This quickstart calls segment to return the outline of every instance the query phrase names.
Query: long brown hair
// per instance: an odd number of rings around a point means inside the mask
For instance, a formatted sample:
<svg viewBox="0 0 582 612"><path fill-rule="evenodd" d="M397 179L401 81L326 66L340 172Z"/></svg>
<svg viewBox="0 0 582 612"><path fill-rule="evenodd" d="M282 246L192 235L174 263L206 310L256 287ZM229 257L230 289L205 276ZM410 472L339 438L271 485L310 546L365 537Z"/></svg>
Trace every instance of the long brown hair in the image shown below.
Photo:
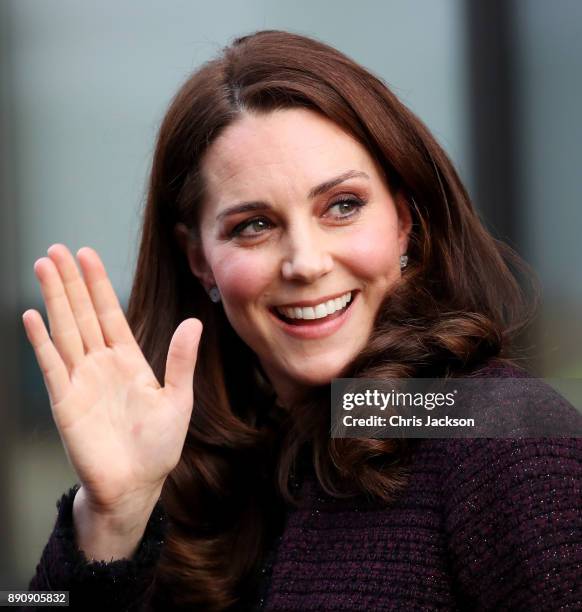
<svg viewBox="0 0 582 612"><path fill-rule="evenodd" d="M219 134L246 111L263 113L282 108L303 107L322 114L361 142L380 165L390 190L403 192L414 220L408 248L409 264L399 285L385 297L366 348L342 374L347 377L383 378L458 375L473 370L492 357L506 357L510 339L526 321L524 295L514 274L524 266L510 248L492 238L482 225L450 160L421 121L396 98L382 81L330 46L306 37L280 31L262 31L238 39L190 77L177 93L161 125L153 162L139 253L127 318L159 381L163 381L165 360L170 340L178 324L187 317L198 317L204 326L194 381L195 405L181 461L166 481L162 498L170 525L154 587L174 604L212 611L239 606L252 591L263 554L277 527L273 509L297 502L289 487L289 478L301 453L307 449L322 488L332 496L364 495L386 502L406 483L406 459L410 450L401 441L364 439L329 439L329 385L316 388L307 400L289 412L278 411L271 389L264 381L255 355L231 328L221 306L211 303L175 240L173 228L180 221L195 231L204 191L199 169L202 156Z"/></svg>

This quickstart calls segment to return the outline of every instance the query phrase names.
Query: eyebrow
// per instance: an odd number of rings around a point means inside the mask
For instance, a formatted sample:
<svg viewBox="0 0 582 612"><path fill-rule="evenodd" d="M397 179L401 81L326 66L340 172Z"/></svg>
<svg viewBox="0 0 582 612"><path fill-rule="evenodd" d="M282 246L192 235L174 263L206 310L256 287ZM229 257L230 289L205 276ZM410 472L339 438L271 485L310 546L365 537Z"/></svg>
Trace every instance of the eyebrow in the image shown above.
<svg viewBox="0 0 582 612"><path fill-rule="evenodd" d="M311 189L308 194L308 199L312 199L329 191L339 184L353 178L361 178L370 179L369 175L363 171L349 170L316 186ZM219 213L216 218L219 221L228 216L241 213L259 211L270 209L270 205L262 201L253 201L249 202L243 202L228 208Z"/></svg>

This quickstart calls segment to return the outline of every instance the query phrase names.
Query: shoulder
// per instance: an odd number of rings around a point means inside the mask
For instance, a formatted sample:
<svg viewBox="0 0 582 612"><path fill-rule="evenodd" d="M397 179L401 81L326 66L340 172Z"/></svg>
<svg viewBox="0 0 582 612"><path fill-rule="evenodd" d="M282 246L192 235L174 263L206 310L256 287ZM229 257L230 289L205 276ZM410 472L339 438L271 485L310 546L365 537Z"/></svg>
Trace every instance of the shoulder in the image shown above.
<svg viewBox="0 0 582 612"><path fill-rule="evenodd" d="M533 377L527 370L512 363L499 360L492 360L473 373L473 377L487 383L478 386L480 394L475 400L479 404L478 408L509 430L509 425L524 435L502 436L503 429L499 429L499 437L478 437L467 439L455 439L443 441L446 448L446 471L448 481L458 488L458 495L453 495L451 501L457 499L462 492L485 492L489 486L498 492L502 486L512 486L518 491L520 483L530 482L526 487L531 493L531 482L538 482L552 483L556 490L575 479L582 478L582 437L551 434L553 423L568 423L578 435L582 435L582 417L572 405L551 386L541 379ZM526 435L535 423L537 435Z"/></svg>
<svg viewBox="0 0 582 612"><path fill-rule="evenodd" d="M472 509L482 508L485 512L491 509L491 503L513 505L517 508L529 503L535 503L533 495L549 493L554 496L572 496L572 500L582 498L582 438L570 437L525 438L502 439L488 438L454 439L426 439L419 442L415 453L418 461L430 461L431 465L438 467L445 509L453 515L457 513L466 517L466 504L469 499ZM501 493L509 493L506 497L500 497Z"/></svg>
<svg viewBox="0 0 582 612"><path fill-rule="evenodd" d="M495 501L496 505L513 505L517 508L536 503L535 496L549 495L548 500L559 495L571 495L573 500L582 493L582 438L518 438L506 439L477 438L446 441L446 470L444 474L444 487L451 491L446 504L452 513L467 499L471 497L474 508L479 500L486 511L490 502ZM509 495L500 498L501 493Z"/></svg>
<svg viewBox="0 0 582 612"><path fill-rule="evenodd" d="M555 609L575 603L580 596L579 570L582 554L582 438L517 438L511 439L438 440L446 450L446 467L442 476L442 496L443 522L453 573L458 586L460 599L469 607L521 610L532 609Z"/></svg>
<svg viewBox="0 0 582 612"><path fill-rule="evenodd" d="M579 381L555 380L547 380L534 376L525 369L508 361L494 359L466 376L461 384L463 393L462 398L465 403L459 406L459 410L465 410L463 416L475 416L477 423L477 432L484 437L506 438L521 437L573 437L582 435L582 415L563 394L570 396L569 391L579 392Z"/></svg>

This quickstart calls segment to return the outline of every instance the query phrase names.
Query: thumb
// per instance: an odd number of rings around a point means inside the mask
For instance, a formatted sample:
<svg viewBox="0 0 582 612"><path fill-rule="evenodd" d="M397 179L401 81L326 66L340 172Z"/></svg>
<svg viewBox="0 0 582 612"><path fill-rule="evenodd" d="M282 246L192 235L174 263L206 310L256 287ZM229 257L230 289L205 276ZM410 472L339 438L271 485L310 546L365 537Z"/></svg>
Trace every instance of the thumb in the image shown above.
<svg viewBox="0 0 582 612"><path fill-rule="evenodd" d="M192 318L182 321L175 331L170 344L167 357L164 386L174 396L188 397L192 393L194 372L197 359L198 348L202 330L202 323L197 319Z"/></svg>

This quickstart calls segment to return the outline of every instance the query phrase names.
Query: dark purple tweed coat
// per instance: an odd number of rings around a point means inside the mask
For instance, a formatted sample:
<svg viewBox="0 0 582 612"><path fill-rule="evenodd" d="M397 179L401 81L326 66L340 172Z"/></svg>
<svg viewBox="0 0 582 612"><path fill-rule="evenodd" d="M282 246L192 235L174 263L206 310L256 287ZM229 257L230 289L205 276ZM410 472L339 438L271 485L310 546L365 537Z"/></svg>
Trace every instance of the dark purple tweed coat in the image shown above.
<svg viewBox="0 0 582 612"><path fill-rule="evenodd" d="M409 485L391 505L380 507L362 497L340 501L325 495L309 465L300 476L301 508L289 510L283 532L275 542L262 570L263 580L254 605L244 609L275 610L518 610L529 611L582 610L582 438L523 438L517 439L419 440L414 449ZM164 538L165 515L158 503L134 559L89 564L75 545L71 511L76 486L59 500L57 521L29 587L38 590L69 590L73 609L124 610L150 609L146 594ZM556 395L548 386L547 393L526 399L538 410L555 409ZM490 368L485 372L494 377L522 377L524 371L505 366ZM566 411L563 418L580 418Z"/></svg>

